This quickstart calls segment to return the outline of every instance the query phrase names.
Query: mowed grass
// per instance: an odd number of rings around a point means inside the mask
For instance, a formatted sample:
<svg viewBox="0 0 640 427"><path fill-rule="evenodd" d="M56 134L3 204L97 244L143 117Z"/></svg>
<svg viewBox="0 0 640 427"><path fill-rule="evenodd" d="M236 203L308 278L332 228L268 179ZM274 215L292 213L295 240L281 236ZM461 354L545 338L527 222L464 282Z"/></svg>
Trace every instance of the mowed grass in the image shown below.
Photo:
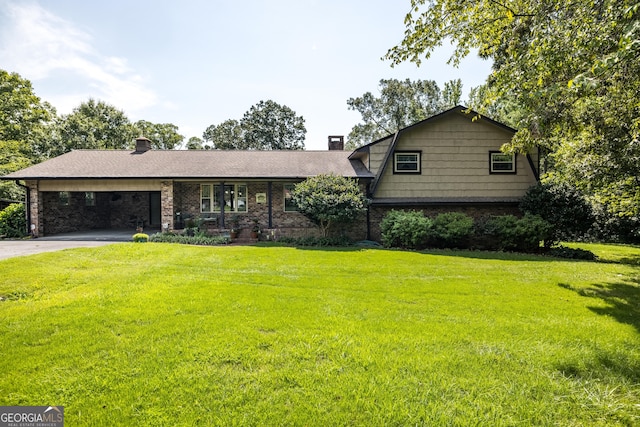
<svg viewBox="0 0 640 427"><path fill-rule="evenodd" d="M419 253L370 249L321 250L280 247L201 247L133 243L49 253L0 261L0 405L63 405L68 426L145 425L366 425L560 425L640 425L640 249L627 246L589 246L610 262L561 261L545 257L474 252L443 252Z"/></svg>

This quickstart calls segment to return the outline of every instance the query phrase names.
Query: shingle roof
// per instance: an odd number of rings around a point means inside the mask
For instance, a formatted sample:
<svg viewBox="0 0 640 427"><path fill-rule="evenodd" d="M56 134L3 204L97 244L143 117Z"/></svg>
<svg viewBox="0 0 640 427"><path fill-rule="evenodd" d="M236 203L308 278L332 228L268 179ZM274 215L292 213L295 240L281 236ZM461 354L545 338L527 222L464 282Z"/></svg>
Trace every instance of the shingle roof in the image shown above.
<svg viewBox="0 0 640 427"><path fill-rule="evenodd" d="M152 150L142 153L119 150L75 150L44 162L4 176L0 179L77 179L164 178L169 179L210 178L272 178L304 178L321 174L334 174L356 178L374 178L360 160L349 160L350 151L252 151Z"/></svg>

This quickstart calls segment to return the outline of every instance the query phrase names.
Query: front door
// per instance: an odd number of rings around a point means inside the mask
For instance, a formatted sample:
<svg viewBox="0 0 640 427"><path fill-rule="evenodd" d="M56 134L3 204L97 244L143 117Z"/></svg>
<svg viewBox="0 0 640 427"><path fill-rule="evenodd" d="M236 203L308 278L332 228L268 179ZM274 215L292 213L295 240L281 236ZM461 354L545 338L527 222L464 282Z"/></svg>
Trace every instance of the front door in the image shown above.
<svg viewBox="0 0 640 427"><path fill-rule="evenodd" d="M160 227L161 223L161 192L149 192L150 212L150 216L149 214L150 222L150 226L156 228Z"/></svg>

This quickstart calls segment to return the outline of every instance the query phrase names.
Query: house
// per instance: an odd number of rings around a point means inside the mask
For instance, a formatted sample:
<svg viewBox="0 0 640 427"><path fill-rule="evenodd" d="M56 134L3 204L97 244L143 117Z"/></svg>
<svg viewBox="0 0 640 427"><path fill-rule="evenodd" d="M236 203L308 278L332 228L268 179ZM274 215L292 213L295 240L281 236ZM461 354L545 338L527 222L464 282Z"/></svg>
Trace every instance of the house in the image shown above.
<svg viewBox="0 0 640 427"><path fill-rule="evenodd" d="M148 138L137 138L135 150L76 150L2 177L23 182L27 189L29 221L35 231L40 235L99 228L153 227L167 230L180 229L195 221L213 231L227 230L237 221L241 229L248 229L256 221L262 229L289 235L306 235L314 225L294 208L289 192L297 182L319 174L336 174L355 179L372 202L367 216L352 226L350 233L354 238L379 238L379 222L389 209L410 208L433 213L449 210L463 210L475 216L515 211L519 199L538 178L537 154L515 155L500 153L500 147L511 139L515 130L494 121L474 114L459 106L406 128L351 152L343 150L343 137L329 137L329 151L286 151L152 150Z"/></svg>

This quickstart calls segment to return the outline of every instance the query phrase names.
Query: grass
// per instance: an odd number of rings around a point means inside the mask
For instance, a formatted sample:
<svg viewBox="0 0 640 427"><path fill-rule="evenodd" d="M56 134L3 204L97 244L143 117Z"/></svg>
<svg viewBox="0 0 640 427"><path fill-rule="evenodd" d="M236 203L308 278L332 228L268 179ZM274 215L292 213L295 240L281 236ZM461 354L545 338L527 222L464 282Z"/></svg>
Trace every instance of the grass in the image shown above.
<svg viewBox="0 0 640 427"><path fill-rule="evenodd" d="M63 405L68 425L563 425L639 425L640 413L640 248L626 246L580 245L596 252L605 262L565 261L536 256L446 251L422 253L369 249L320 250L279 247L195 247L178 245L130 243L0 260L0 405Z"/></svg>

